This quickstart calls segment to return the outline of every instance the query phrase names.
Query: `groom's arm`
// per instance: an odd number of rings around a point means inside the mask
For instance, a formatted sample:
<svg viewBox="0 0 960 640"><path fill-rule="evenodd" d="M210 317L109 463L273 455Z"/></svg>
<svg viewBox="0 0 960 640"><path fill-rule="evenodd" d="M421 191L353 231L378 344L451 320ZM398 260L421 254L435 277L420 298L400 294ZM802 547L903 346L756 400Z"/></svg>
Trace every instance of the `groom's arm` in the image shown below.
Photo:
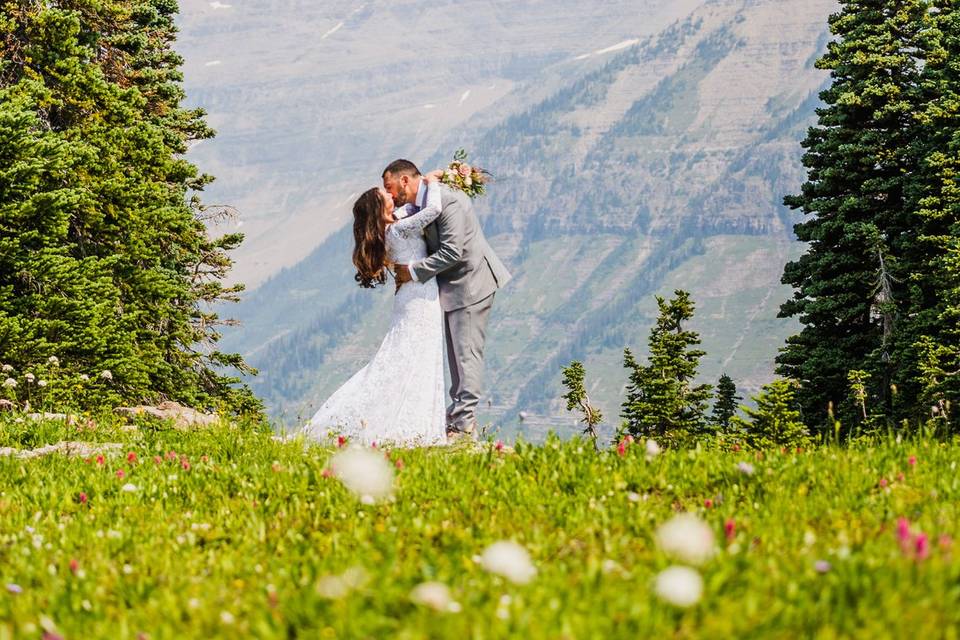
<svg viewBox="0 0 960 640"><path fill-rule="evenodd" d="M464 238L466 233L466 219L460 199L453 199L443 210L437 222L439 234L440 245L438 250L420 262L411 264L410 269L415 280L419 282L424 282L455 265L462 259Z"/></svg>

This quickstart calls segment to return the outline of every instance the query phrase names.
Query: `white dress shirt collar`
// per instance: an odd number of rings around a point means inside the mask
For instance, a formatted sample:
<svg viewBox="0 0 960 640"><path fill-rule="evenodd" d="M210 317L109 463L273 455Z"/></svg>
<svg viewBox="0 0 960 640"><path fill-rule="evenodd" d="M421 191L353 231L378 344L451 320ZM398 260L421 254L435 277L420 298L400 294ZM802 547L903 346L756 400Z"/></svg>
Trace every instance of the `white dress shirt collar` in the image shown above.
<svg viewBox="0 0 960 640"><path fill-rule="evenodd" d="M415 203L418 208L424 208L426 204L427 184L425 180L421 177L419 186L418 191L415 198Z"/></svg>

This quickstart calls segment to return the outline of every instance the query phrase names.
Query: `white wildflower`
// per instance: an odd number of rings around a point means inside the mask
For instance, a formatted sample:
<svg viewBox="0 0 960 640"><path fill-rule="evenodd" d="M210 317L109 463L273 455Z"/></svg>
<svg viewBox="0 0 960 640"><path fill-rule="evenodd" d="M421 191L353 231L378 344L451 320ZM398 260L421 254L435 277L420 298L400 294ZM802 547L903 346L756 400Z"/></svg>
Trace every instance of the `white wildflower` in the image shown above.
<svg viewBox="0 0 960 640"><path fill-rule="evenodd" d="M16 388L17 386L17 382L14 378L8 378L4 381L3 386L7 388Z"/></svg>
<svg viewBox="0 0 960 640"><path fill-rule="evenodd" d="M330 462L330 467L334 475L352 492L362 498L366 498L365 502L386 498L392 493L394 477L393 467L386 460L383 455L370 449L352 447L341 451L334 455Z"/></svg>
<svg viewBox="0 0 960 640"><path fill-rule="evenodd" d="M111 380L113 379L113 375L111 371L109 370L105 370L101 372L100 377L105 380Z"/></svg>
<svg viewBox="0 0 960 640"><path fill-rule="evenodd" d="M85 382L90 380L90 379L89 375L85 374L81 374L80 376L80 380Z"/></svg>
<svg viewBox="0 0 960 640"><path fill-rule="evenodd" d="M131 483L125 483L121 488L122 491L127 492L135 492L139 489L138 488L137 486Z"/></svg>
<svg viewBox="0 0 960 640"><path fill-rule="evenodd" d="M230 625L234 624L235 620L234 616L231 612L227 611L222 611L220 615L220 619L222 623L226 625Z"/></svg>
<svg viewBox="0 0 960 640"><path fill-rule="evenodd" d="M661 453L661 448L657 442L651 438L646 441L646 455L648 459L655 457Z"/></svg>
<svg viewBox="0 0 960 640"><path fill-rule="evenodd" d="M526 549L517 543L510 541L499 541L489 546L481 556L481 565L489 572L500 575L517 584L527 584L537 575L537 570L533 565Z"/></svg>
<svg viewBox="0 0 960 640"><path fill-rule="evenodd" d="M4 364L0 369L1 371L5 373L9 373L13 371L14 369L13 365L8 364Z"/></svg>
<svg viewBox="0 0 960 640"><path fill-rule="evenodd" d="M24 377L30 383L34 382L35 378L34 374L27 372Z"/></svg>
<svg viewBox="0 0 960 640"><path fill-rule="evenodd" d="M655 592L661 599L675 606L685 608L696 604L702 596L703 590L703 580L697 571L691 568L682 566L672 566L663 571L656 577L655 586Z"/></svg>
<svg viewBox="0 0 960 640"><path fill-rule="evenodd" d="M49 364L54 367L59 367L60 363L60 362L57 356L53 355L51 355L48 359L48 364Z"/></svg>
<svg viewBox="0 0 960 640"><path fill-rule="evenodd" d="M714 552L714 534L711 528L697 516L687 513L676 516L659 527L656 532L656 541L659 548L666 553L688 563L695 564L700 564L711 557Z"/></svg>
<svg viewBox="0 0 960 640"><path fill-rule="evenodd" d="M39 387L43 388L47 386L47 382L48 381L40 379L37 383Z"/></svg>
<svg viewBox="0 0 960 640"><path fill-rule="evenodd" d="M746 475L753 475L755 469L753 465L747 462L741 462L736 465L737 470Z"/></svg>
<svg viewBox="0 0 960 640"><path fill-rule="evenodd" d="M432 581L423 583L413 589L410 594L411 601L417 604L428 607L440 612L451 612L451 606L456 604L452 599L449 588L441 582Z"/></svg>

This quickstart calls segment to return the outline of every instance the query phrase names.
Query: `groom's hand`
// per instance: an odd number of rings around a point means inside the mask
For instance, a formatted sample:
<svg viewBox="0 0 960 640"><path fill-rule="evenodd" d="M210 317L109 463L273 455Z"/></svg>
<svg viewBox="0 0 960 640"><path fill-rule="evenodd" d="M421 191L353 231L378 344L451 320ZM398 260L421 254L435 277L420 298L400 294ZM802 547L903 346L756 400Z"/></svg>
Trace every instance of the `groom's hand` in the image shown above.
<svg viewBox="0 0 960 640"><path fill-rule="evenodd" d="M412 281L409 269L407 265L396 265L395 277L396 291L398 291L401 286L406 283Z"/></svg>

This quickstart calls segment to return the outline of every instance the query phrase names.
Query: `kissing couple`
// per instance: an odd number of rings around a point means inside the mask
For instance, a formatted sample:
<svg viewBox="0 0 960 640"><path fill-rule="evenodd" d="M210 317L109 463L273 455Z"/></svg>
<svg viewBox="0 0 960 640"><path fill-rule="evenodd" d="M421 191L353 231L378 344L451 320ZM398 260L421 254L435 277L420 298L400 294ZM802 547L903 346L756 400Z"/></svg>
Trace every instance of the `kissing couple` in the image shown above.
<svg viewBox="0 0 960 640"><path fill-rule="evenodd" d="M389 329L374 357L329 398L300 431L309 439L326 440L336 434L367 445L418 446L441 445L462 437L477 437L476 413L482 389L486 330L495 295L512 277L486 240L467 193L442 183L443 169L422 175L414 163L401 158L389 164L382 174L382 187L369 188L353 205L355 247L352 254L358 284L369 289L386 283L388 271L393 273L397 287ZM443 350L445 346L450 376L449 403L444 400Z"/></svg>

